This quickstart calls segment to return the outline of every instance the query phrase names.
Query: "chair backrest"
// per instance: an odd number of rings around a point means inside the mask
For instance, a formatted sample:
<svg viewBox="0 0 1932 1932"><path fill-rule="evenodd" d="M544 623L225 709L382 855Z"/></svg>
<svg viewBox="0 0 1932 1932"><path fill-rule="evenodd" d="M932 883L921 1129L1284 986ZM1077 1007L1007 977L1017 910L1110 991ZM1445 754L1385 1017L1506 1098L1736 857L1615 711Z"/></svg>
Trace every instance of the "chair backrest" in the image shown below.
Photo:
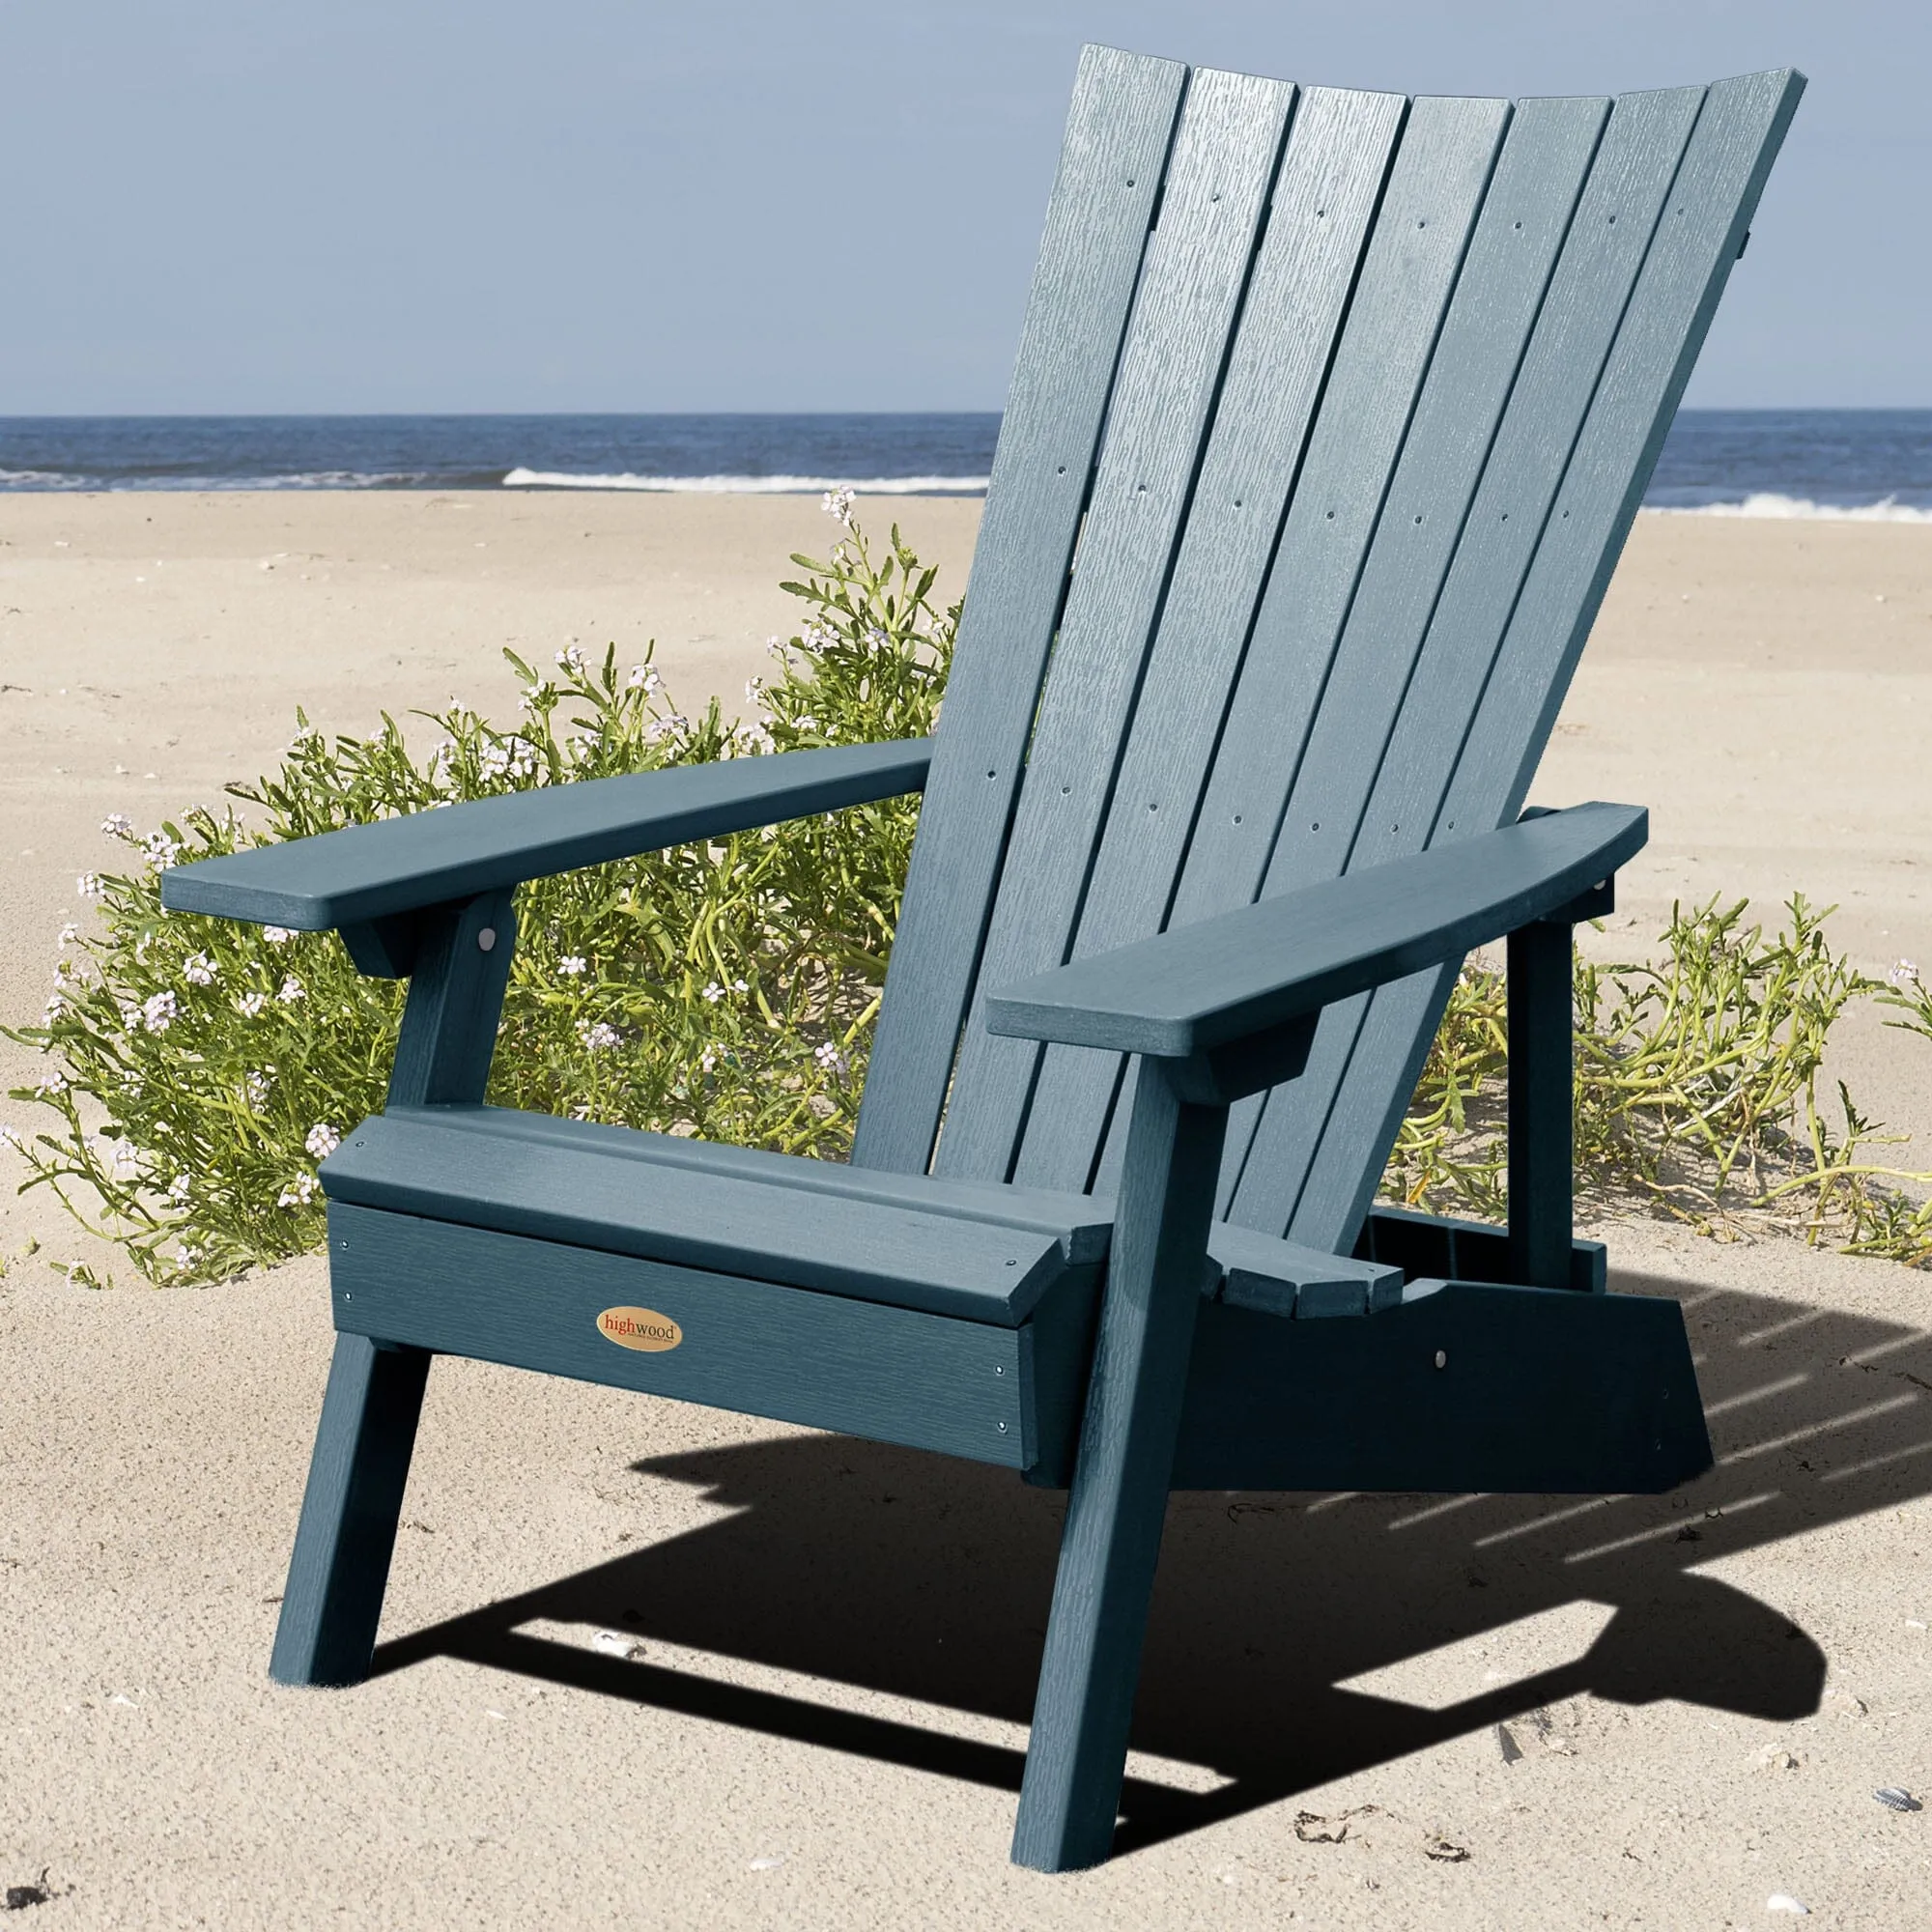
<svg viewBox="0 0 1932 1932"><path fill-rule="evenodd" d="M1789 71L1609 99L1463 100L1308 88L1089 48L1083 59L990 486L867 1083L855 1160L871 1166L1106 1189L1120 1153L1119 1057L991 1037L978 1021L983 991L1070 958L1508 821L1518 811L1804 81ZM1327 1012L1304 1076L1242 1107L1232 1125L1219 1211L1247 1225L1331 1247L1353 1239L1455 975L1444 968Z"/></svg>

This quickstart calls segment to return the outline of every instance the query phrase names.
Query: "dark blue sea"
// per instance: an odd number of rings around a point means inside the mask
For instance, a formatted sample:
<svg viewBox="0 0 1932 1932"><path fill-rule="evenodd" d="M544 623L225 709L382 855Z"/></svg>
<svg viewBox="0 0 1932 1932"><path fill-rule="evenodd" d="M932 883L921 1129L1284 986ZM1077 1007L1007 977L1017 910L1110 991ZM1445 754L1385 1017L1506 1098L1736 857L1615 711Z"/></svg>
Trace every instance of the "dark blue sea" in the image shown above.
<svg viewBox="0 0 1932 1932"><path fill-rule="evenodd" d="M849 484L867 494L971 495L984 491L1000 416L979 413L0 417L0 490L59 491L259 489L586 489L739 493L816 492ZM1653 507L1723 514L1932 520L1932 411L1684 411L1671 431L1646 500Z"/></svg>

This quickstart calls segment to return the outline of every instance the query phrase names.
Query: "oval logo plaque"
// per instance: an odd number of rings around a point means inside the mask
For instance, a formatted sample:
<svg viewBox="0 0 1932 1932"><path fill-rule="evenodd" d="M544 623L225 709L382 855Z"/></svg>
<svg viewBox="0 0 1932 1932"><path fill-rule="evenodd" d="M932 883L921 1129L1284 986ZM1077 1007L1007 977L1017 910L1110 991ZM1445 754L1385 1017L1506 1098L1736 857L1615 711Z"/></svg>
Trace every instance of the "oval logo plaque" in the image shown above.
<svg viewBox="0 0 1932 1932"><path fill-rule="evenodd" d="M666 1315L641 1307L615 1307L601 1312L596 1319L599 1332L608 1340L621 1347L645 1352L659 1352L676 1349L683 1339L680 1325Z"/></svg>

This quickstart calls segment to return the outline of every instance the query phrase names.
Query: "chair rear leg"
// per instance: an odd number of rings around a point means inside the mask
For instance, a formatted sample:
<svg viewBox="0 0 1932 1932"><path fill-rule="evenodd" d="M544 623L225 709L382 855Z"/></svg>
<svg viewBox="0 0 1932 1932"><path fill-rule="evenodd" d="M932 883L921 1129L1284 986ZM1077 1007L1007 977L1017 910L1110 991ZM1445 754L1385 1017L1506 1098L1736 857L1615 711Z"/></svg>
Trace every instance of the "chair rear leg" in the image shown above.
<svg viewBox="0 0 1932 1932"><path fill-rule="evenodd" d="M275 1682L299 1686L346 1686L364 1681L369 1670L431 1355L427 1350L382 1347L362 1335L338 1334L270 1667Z"/></svg>
<svg viewBox="0 0 1932 1932"><path fill-rule="evenodd" d="M1136 1094L1114 1240L1060 1557L1011 1854L1015 1863L1050 1872L1101 1864L1111 1853L1137 1681L1185 1390L1208 1221L1227 1116L1224 1108L1180 1104L1158 1070L1144 1064Z"/></svg>

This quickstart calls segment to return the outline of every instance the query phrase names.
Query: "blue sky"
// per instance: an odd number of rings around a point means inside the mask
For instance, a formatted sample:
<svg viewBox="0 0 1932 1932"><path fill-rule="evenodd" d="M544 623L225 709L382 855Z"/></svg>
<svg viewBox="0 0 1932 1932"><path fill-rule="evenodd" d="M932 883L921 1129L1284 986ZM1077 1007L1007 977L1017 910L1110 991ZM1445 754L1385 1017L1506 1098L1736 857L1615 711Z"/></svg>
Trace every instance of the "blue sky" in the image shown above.
<svg viewBox="0 0 1932 1932"><path fill-rule="evenodd" d="M1085 40L1310 81L1455 94L1614 92L1796 63L1812 80L1689 400L1712 406L1932 406L1932 259L1925 204L1932 185L1932 6L1890 0L1605 0L1585 8L1566 0L856 0L803 6L761 0L11 0L0 12L0 161L8 185L8 300L0 310L0 412L967 409L1000 406L1078 46Z"/></svg>

